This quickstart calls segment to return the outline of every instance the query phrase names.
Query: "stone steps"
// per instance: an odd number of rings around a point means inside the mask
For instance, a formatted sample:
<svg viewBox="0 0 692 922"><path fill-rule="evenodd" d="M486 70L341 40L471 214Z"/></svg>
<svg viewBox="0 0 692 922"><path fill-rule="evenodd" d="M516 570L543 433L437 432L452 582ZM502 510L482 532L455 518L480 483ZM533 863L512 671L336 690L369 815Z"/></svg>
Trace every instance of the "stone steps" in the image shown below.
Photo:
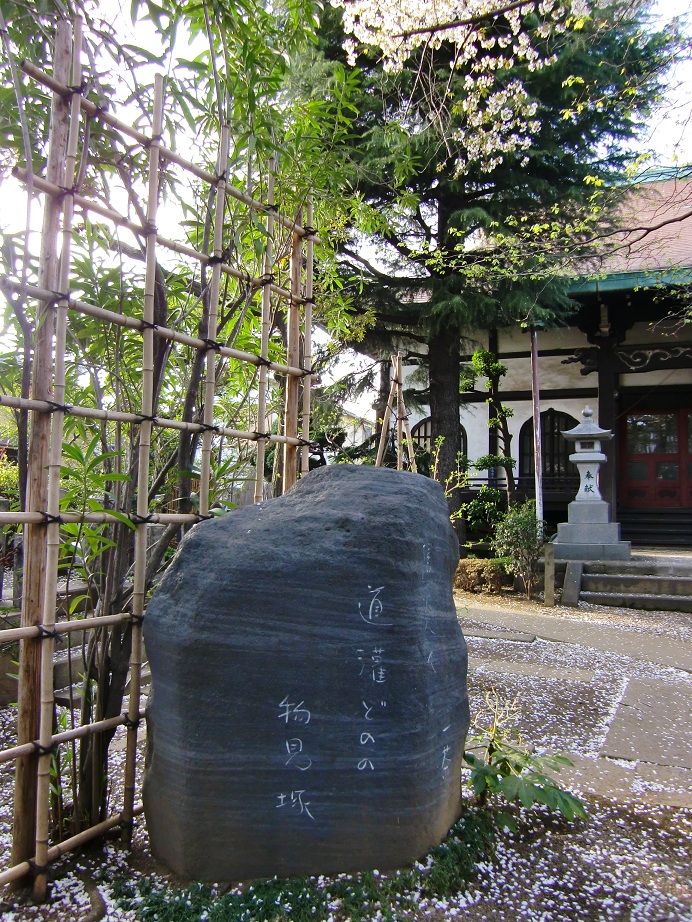
<svg viewBox="0 0 692 922"><path fill-rule="evenodd" d="M579 597L580 601L594 604L621 608L692 613L692 596L657 594L647 594L638 592L632 593L595 592L581 590Z"/></svg>
<svg viewBox="0 0 692 922"><path fill-rule="evenodd" d="M564 572L563 604L575 605L579 602L616 607L635 609L692 612L692 559L680 557L655 557L637 556L628 561L588 561L570 564L570 568L556 565L558 584Z"/></svg>
<svg viewBox="0 0 692 922"><path fill-rule="evenodd" d="M663 576L644 574L594 574L585 568L582 579L582 593L587 592L600 594L607 593L615 593L678 596L692 596L692 577L674 576Z"/></svg>

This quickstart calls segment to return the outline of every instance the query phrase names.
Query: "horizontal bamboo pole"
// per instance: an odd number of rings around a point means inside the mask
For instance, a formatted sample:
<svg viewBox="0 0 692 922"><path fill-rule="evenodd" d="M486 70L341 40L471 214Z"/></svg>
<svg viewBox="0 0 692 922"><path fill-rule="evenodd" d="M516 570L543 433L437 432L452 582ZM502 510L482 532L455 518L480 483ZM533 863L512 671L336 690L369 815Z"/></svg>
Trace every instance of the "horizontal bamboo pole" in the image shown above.
<svg viewBox="0 0 692 922"><path fill-rule="evenodd" d="M109 512L91 512L87 513L67 512L60 512L60 521L66 523L85 523L100 524L122 522L122 516L128 517L126 513L113 514ZM196 524L204 519L200 516L195 514L171 513L152 513L147 516L147 524ZM43 524L47 521L45 516L40 512L0 512L0 525L5 524Z"/></svg>
<svg viewBox="0 0 692 922"><path fill-rule="evenodd" d="M121 613L112 615L95 616L90 618L76 619L70 621L58 622L52 627L52 631L57 634L65 634L102 627L128 621L130 617L129 613ZM40 636L42 628L38 625L0 630L0 644L9 643L26 638Z"/></svg>
<svg viewBox="0 0 692 922"><path fill-rule="evenodd" d="M100 120L146 147L151 143L151 137L133 128L102 109L94 103L80 94L82 108L91 116ZM24 60L19 63L22 71L40 84L65 98L73 95L73 89L55 79L30 62ZM167 161L173 162L202 180L212 185L218 185L219 177L197 166L159 143L158 148L161 157ZM312 236L315 243L320 246L322 242L310 228L304 228L286 216L276 213L275 218L283 227L303 237ZM229 185L226 193L256 211L266 213L270 210L268 206Z"/></svg>
<svg viewBox="0 0 692 922"><path fill-rule="evenodd" d="M128 230L137 235L146 235L146 229L141 225L126 218L115 211L78 193L73 193L74 205L98 214L115 224ZM205 264L209 263L211 257L183 244L162 236L157 231L156 242L165 248ZM223 273L258 289L264 286L264 281L225 263L221 263L220 268ZM47 181L38 176L32 176L32 182L35 189L51 196L65 196L65 191L62 187ZM280 297L288 300L292 297L291 292L272 282L268 287ZM12 173L19 181L26 182L28 177L27 170L16 166Z"/></svg>
<svg viewBox="0 0 692 922"><path fill-rule="evenodd" d="M141 415L122 411L105 410L71 405L69 409L69 415L82 418L118 422L140 423L142 419ZM276 434L258 434L254 432L232 429L216 425L215 430L216 434L248 441L258 441L260 437L269 441L301 445L303 440ZM0 405L16 409L23 409L47 412L51 412L54 408L52 404L46 401L15 397L7 395L0 395ZM204 431L204 423L183 422L179 420L157 417L153 422L154 427L197 432Z"/></svg>
<svg viewBox="0 0 692 922"><path fill-rule="evenodd" d="M79 833L48 849L47 858L51 863L63 855L104 834L109 830L121 824L122 820L122 814L118 812L104 821ZM0 887L22 878L31 873L33 869L30 861L25 861L0 873ZM143 804L137 804L133 811L133 815L139 815L143 813Z"/></svg>
<svg viewBox="0 0 692 922"><path fill-rule="evenodd" d="M112 324L141 332L143 328L141 319L125 316L77 299L69 298L66 305L68 309L77 311ZM15 292L22 290L29 297L46 302L56 301L57 293L31 285L22 287L19 281L5 277L0 279L0 290ZM201 339L158 325L153 331L155 336L205 351L210 348L209 343ZM265 362L259 355L238 350L217 343L213 348L220 355L259 366ZM305 376L305 370L299 367L270 361L268 367L280 374L301 378Z"/></svg>
<svg viewBox="0 0 692 922"><path fill-rule="evenodd" d="M122 714L114 717L83 725L51 736L47 744L51 746L88 736L115 728L126 723L126 715ZM0 751L0 764L5 763L35 752L40 741L36 740L31 742L16 746L6 750ZM140 713L140 719L145 717L144 713Z"/></svg>

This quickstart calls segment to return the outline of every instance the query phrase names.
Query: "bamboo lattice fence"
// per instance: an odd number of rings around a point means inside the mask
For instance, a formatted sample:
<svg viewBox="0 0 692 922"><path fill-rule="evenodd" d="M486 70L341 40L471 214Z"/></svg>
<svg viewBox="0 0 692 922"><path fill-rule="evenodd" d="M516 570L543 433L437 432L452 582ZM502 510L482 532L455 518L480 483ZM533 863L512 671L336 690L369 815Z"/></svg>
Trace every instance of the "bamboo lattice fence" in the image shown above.
<svg viewBox="0 0 692 922"><path fill-rule="evenodd" d="M13 855L9 866L0 871L0 886L33 875L35 896L45 897L48 865L55 858L119 825L125 842L130 839L134 817L142 811L135 790L136 751L141 713L142 626L146 604L147 531L154 524L189 526L210 516L210 473L214 438L241 439L256 446L255 501L262 501L265 449L270 442L283 452L283 490L308 470L313 288L313 204L308 196L303 211L287 218L274 206L274 175L270 168L263 202L229 184L229 126L221 126L216 171L201 168L163 145L162 130L165 103L163 77L156 77L151 132L138 130L87 98L82 79L80 20L72 28L62 22L58 29L52 75L24 61L23 72L52 96L50 151L45 175L31 175L19 169L14 172L45 198L38 284L28 285L7 276L1 282L5 295L28 297L38 304L31 397L0 396L0 406L31 412L28 498L25 512L0 513L0 525L21 526L25 538L21 627L0 631L0 643L20 641L18 743L0 753L0 764L16 760ZM126 712L55 733L54 654L56 640L75 632L93 632L117 626L131 630L130 691ZM125 516L136 531L131 604L122 612L74 617L58 613L58 570L64 524L122 522ZM50 841L51 760L60 746L87 736L109 732L123 725L127 731L122 809L63 841ZM60 511L64 423L69 415L97 425L127 425L138 428L139 446L135 508L85 512ZM141 337L142 401L138 411L66 404L66 341L74 318L92 317L108 330L127 330ZM83 290L70 265L76 209L134 233L145 244L146 266L139 317L110 310L69 292ZM145 221L135 222L75 188L75 171L86 118L94 120L149 161ZM160 430L196 432L202 441L198 513L149 512L151 433ZM156 256L163 250L206 267L210 274L208 328L205 335L155 323ZM211 252L204 252L166 237L156 228L162 170L178 170L210 190L215 200ZM157 340L204 355L203 414L201 421L157 416L154 405L154 352ZM261 304L260 350L255 354L217 341L221 280L233 278L255 293ZM215 416L215 392L219 362L247 363L256 367L257 424L254 430L227 427ZM225 254L227 204L232 201L263 221L261 275L257 277L228 261ZM272 434L267 419L269 372L285 377L284 432ZM288 347L283 362L270 357L272 319L283 304ZM277 233L290 242L290 265L284 272L275 262Z"/></svg>

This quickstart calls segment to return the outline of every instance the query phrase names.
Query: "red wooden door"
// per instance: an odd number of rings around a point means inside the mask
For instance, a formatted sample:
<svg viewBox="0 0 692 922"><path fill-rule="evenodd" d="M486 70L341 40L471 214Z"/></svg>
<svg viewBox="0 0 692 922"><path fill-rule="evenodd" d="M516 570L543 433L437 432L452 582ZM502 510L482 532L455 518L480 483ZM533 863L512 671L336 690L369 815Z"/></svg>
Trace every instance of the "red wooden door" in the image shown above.
<svg viewBox="0 0 692 922"><path fill-rule="evenodd" d="M621 433L621 484L619 494L620 504L624 507L647 508L677 507L692 508L692 410L686 409L628 411Z"/></svg>

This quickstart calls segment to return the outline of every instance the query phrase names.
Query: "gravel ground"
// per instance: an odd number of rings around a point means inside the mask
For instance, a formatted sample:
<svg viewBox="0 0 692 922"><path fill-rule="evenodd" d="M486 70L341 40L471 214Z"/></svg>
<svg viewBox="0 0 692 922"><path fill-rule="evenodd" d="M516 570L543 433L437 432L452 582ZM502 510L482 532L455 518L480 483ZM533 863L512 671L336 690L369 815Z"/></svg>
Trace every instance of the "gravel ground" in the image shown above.
<svg viewBox="0 0 692 922"><path fill-rule="evenodd" d="M519 831L501 836L495 858L479 865L467 891L448 901L420 901L415 920L460 918L474 922L667 922L692 922L692 810L649 803L585 796L589 819L571 824L543 809L515 809ZM537 640L530 644L469 636L471 663L483 662L482 667L472 669L470 681L472 712L483 713L486 692L492 689L517 701L517 728L539 749L550 748L594 755L609 727L625 677L634 675L692 687L692 677L682 671L570 644ZM0 908L2 922L96 922L100 919L135 921L135 911L124 912L114 904L110 885L115 876L166 878L149 854L143 818L137 823L132 854L124 851L113 841L61 860L52 868L51 904L39 907L7 894ZM692 617L674 614L601 609L593 606L580 609L579 619L624 630L692 640ZM0 768L0 852L3 867L8 863L13 770L5 765ZM514 599L458 595L459 606L498 605L557 618L575 617L574 610L547 609ZM0 712L0 749L12 743L15 713L9 708ZM479 613L474 619L462 618L462 626L469 632L494 629ZM530 676L530 694L523 676L502 671L503 660ZM117 767L123 755L115 753L112 760ZM118 805L120 793L114 788L113 803ZM341 922L337 909L333 922Z"/></svg>

